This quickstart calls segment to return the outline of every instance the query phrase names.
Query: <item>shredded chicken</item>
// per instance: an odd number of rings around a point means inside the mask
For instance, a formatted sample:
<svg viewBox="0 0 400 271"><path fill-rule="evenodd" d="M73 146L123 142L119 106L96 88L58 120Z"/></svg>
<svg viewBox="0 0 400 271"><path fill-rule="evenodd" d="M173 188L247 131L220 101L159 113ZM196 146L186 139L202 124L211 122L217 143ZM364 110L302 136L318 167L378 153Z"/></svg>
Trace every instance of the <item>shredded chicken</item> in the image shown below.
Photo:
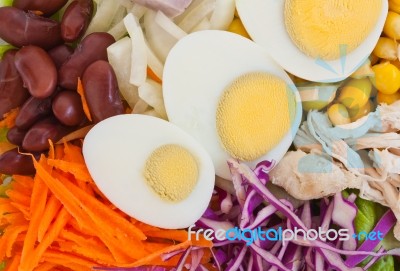
<svg viewBox="0 0 400 271"><path fill-rule="evenodd" d="M277 185L281 186L291 195L300 200L308 200L328 196L342 190L350 187L360 189L363 181L363 177L358 177L353 174L342 167L340 163L334 161L330 156L323 153L312 153L308 154L300 150L296 151L288 152L285 156L271 172L272 182Z"/></svg>
<svg viewBox="0 0 400 271"><path fill-rule="evenodd" d="M392 209L398 221L394 229L395 237L400 241L400 133L400 101L389 105L381 105L373 112L353 123L334 127L324 113L316 111L309 112L306 120L299 129L294 141L297 151L288 152L285 156L270 173L272 182L282 187L290 194L296 198L304 200L316 199L335 194L347 188L356 188L360 190L360 197L379 203Z"/></svg>

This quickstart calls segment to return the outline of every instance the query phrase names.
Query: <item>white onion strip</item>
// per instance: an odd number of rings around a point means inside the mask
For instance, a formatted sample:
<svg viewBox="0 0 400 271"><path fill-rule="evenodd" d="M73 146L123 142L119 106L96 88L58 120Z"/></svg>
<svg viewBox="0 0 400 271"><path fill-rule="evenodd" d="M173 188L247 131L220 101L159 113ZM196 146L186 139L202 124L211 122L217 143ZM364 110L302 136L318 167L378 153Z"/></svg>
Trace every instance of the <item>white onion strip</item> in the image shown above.
<svg viewBox="0 0 400 271"><path fill-rule="evenodd" d="M186 15L181 21L178 25L181 28L186 32L188 33L206 17L212 13L215 7L215 2L204 1L195 8L186 14Z"/></svg>
<svg viewBox="0 0 400 271"><path fill-rule="evenodd" d="M130 78L129 82L134 85L138 86L142 85L145 81L147 76L147 51L143 33L142 29L139 24L137 20L131 12L124 18L124 23L130 37L132 41L131 64L131 71Z"/></svg>
<svg viewBox="0 0 400 271"><path fill-rule="evenodd" d="M227 30L234 17L235 9L236 7L235 0L216 0L216 3L215 8L211 16L210 21L211 25L211 29L223 30Z"/></svg>
<svg viewBox="0 0 400 271"><path fill-rule="evenodd" d="M155 17L155 22L161 27L168 33L175 38L179 40L187 35L188 34L184 31L177 25L168 17L162 12L160 11L158 11Z"/></svg>

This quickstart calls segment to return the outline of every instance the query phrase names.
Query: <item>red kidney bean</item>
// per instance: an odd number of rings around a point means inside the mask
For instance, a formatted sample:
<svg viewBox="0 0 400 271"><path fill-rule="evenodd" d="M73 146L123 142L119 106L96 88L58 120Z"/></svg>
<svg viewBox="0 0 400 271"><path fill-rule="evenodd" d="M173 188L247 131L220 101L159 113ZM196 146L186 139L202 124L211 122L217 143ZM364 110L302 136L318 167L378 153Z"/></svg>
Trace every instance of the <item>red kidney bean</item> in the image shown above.
<svg viewBox="0 0 400 271"><path fill-rule="evenodd" d="M27 129L31 127L35 122L44 117L50 114L52 110L51 106L52 102L52 98L49 97L44 99L39 99L34 97L30 97L23 105L20 110L15 120L15 125L21 129Z"/></svg>
<svg viewBox="0 0 400 271"><path fill-rule="evenodd" d="M85 71L82 78L83 87L85 92L85 95L92 118L95 123L112 116L124 113L123 104L120 97L116 76L111 65L106 61L100 60L91 64Z"/></svg>
<svg viewBox="0 0 400 271"><path fill-rule="evenodd" d="M74 52L68 60L63 64L59 70L59 85L64 88L72 90L76 90L78 77L81 77L85 69L92 63L98 60L108 60L106 48L116 41L115 40L112 35L102 32L95 32L85 37L82 41L77 47Z"/></svg>
<svg viewBox="0 0 400 271"><path fill-rule="evenodd" d="M59 140L65 135L71 131L71 129L65 126L60 123L53 117L49 117L36 123L30 128L26 134L22 143L22 147L28 151L33 152L45 151L49 149L49 144L48 140L53 140L51 141L56 142Z"/></svg>
<svg viewBox="0 0 400 271"><path fill-rule="evenodd" d="M16 148L3 153L0 156L0 173L10 175L18 174L19 175L32 175L35 173L35 169L33 163L32 157L30 155L22 154L18 151L18 148Z"/></svg>
<svg viewBox="0 0 400 271"><path fill-rule="evenodd" d="M32 13L27 13L15 7L0 7L0 38L17 47L21 47L27 45L35 45L47 49L53 48L55 46L62 43L60 23L54 20L36 15Z"/></svg>
<svg viewBox="0 0 400 271"><path fill-rule="evenodd" d="M64 44L57 46L52 49L48 51L49 56L51 57L57 69L59 69L64 62L73 54L73 48L65 44Z"/></svg>
<svg viewBox="0 0 400 271"><path fill-rule="evenodd" d="M27 11L37 11L42 12L44 16L50 16L57 12L60 9L69 1L67 0L50 0L52 1L46 0L14 0L13 2L13 6L20 9Z"/></svg>
<svg viewBox="0 0 400 271"><path fill-rule="evenodd" d="M3 55L3 59L0 63L0 119L2 119L3 115L12 109L18 107L24 103L28 99L29 95L28 90L23 87L23 82L15 66L14 61L17 50L9 50Z"/></svg>
<svg viewBox="0 0 400 271"><path fill-rule="evenodd" d="M25 136L25 134L28 132L25 130L21 129L16 126L13 127L8 130L8 131L6 136L8 141L13 144L16 145L21 145Z"/></svg>
<svg viewBox="0 0 400 271"><path fill-rule="evenodd" d="M68 6L62 18L61 25L61 34L64 41L68 42L72 42L76 40L82 36L86 30L90 21L93 11L93 0L75 0Z"/></svg>
<svg viewBox="0 0 400 271"><path fill-rule="evenodd" d="M42 48L35 46L30 45L24 47L17 52L15 58L15 63L16 67L29 91L32 96L38 98L45 98L50 96L54 91L56 87L57 83L57 70L55 65L53 61L47 53Z"/></svg>
<svg viewBox="0 0 400 271"><path fill-rule="evenodd" d="M62 124L69 126L75 126L81 124L85 117L83 109L80 95L76 92L68 90L59 93L54 97L52 105L52 109L55 116Z"/></svg>

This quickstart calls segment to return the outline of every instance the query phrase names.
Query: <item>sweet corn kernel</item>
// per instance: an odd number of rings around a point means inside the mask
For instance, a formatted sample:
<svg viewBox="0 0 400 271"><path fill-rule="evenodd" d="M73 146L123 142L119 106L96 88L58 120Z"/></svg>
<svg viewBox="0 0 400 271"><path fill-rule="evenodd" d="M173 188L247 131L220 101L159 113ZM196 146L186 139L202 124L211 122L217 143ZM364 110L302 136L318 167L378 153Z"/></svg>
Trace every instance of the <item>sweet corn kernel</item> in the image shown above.
<svg viewBox="0 0 400 271"><path fill-rule="evenodd" d="M369 59L371 63L371 65L374 65L378 63L380 59L380 58L375 55L372 53L371 55L370 53Z"/></svg>
<svg viewBox="0 0 400 271"><path fill-rule="evenodd" d="M371 101L368 101L363 107L359 108L355 108L351 110L348 110L348 112L352 122L353 122L366 115L371 112L372 108L373 108L372 103Z"/></svg>
<svg viewBox="0 0 400 271"><path fill-rule="evenodd" d="M386 94L392 94L396 92L400 87L400 70L394 65L388 62L377 64L372 67L373 72L374 70L375 76L370 79L379 92Z"/></svg>
<svg viewBox="0 0 400 271"><path fill-rule="evenodd" d="M390 38L395 39L400 39L400 16L398 13L391 11L389 11L384 25L383 32L386 35Z"/></svg>
<svg viewBox="0 0 400 271"><path fill-rule="evenodd" d="M344 105L337 103L335 103L329 107L327 111L328 115L329 118L333 125L340 125L347 124L351 122L348 111Z"/></svg>
<svg viewBox="0 0 400 271"><path fill-rule="evenodd" d="M344 87L341 88L340 93L338 98L338 102L350 109L360 108L364 106L368 101L370 97L371 91L372 86L370 81L367 77L362 79L352 79L347 82Z"/></svg>
<svg viewBox="0 0 400 271"><path fill-rule="evenodd" d="M384 37L380 37L373 51L374 54L380 58L382 58L388 60L396 60L397 58L397 45L396 41L390 38Z"/></svg>
<svg viewBox="0 0 400 271"><path fill-rule="evenodd" d="M389 0L389 10L399 13L400 13L400 1L398 0Z"/></svg>
<svg viewBox="0 0 400 271"><path fill-rule="evenodd" d="M384 94L380 92L378 92L377 96L377 100L378 104L385 103L389 105L399 100L400 100L400 92L396 92L393 94Z"/></svg>
<svg viewBox="0 0 400 271"><path fill-rule="evenodd" d="M365 61L357 70L350 75L351 78L358 79L364 78L369 76L373 76L374 74L371 67L371 62L369 58L365 60Z"/></svg>
<svg viewBox="0 0 400 271"><path fill-rule="evenodd" d="M240 19L238 18L234 18L232 22L228 28L228 31L231 32L238 34L242 36L250 39L250 37Z"/></svg>

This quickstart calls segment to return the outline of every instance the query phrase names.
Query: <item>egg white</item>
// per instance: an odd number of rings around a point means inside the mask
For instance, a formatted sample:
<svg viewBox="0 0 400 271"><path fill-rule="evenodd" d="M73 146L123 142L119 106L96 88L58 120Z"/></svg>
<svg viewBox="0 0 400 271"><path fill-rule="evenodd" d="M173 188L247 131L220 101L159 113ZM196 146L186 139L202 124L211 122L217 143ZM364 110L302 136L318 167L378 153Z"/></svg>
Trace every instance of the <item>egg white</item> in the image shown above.
<svg viewBox="0 0 400 271"><path fill-rule="evenodd" d="M217 176L227 179L232 179L226 160L231 157L221 146L216 128L216 111L219 99L225 88L235 79L243 74L256 71L267 72L282 78L294 93L296 100L296 116L291 128L278 145L262 157L246 164L253 166L263 160L274 160L278 162L283 156L291 144L299 126L302 112L302 108L298 91L289 77L267 54L262 47L243 37L229 32L213 30L206 30L190 34L179 41L172 49L167 58L163 75L163 91L164 101L169 121L174 123L197 139L209 153L213 160Z"/></svg>
<svg viewBox="0 0 400 271"><path fill-rule="evenodd" d="M127 114L109 118L95 125L86 136L83 145L83 154L90 173L100 190L114 205L127 214L145 223L158 227L170 229L184 228L193 224L202 216L208 205L214 188L215 174L212 162L208 154L200 144L185 132L169 122L150 116ZM199 176L196 186L187 198L178 202L169 202L162 199L154 192L146 182L143 174L146 160L154 150L165 144L177 144L185 148L198 160Z"/></svg>
<svg viewBox="0 0 400 271"><path fill-rule="evenodd" d="M236 7L239 15L248 33L255 42L265 47L275 61L287 71L299 77L310 81L321 82L335 82L344 80L359 67L363 64L365 60L373 50L381 34L388 10L388 1L384 0L377 24L361 45L351 52L337 60L329 60L321 61L306 55L293 43L286 30L284 20L284 6L285 0L254 0L250 1L246 0L236 0Z"/></svg>

